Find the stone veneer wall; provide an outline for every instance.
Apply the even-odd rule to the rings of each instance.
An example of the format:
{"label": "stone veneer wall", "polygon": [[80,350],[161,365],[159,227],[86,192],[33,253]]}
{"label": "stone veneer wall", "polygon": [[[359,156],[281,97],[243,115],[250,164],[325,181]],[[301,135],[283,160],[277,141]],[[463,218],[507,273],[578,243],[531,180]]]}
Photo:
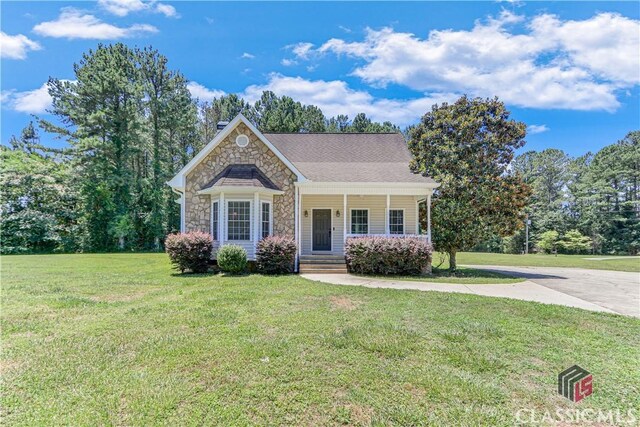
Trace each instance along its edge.
{"label": "stone veneer wall", "polygon": [[[199,231],[210,232],[211,204],[211,197],[207,195],[200,195],[196,193],[214,177],[231,164],[254,164],[277,186],[284,191],[284,195],[277,195],[273,197],[273,231],[275,235],[285,235],[294,236],[294,206],[295,192],[294,183],[297,177],[287,167],[244,123],[240,123],[229,135],[186,176],[185,213],[185,231]],[[248,135],[250,142],[246,147],[242,148],[237,146],[235,142],[236,137],[241,134]]]}

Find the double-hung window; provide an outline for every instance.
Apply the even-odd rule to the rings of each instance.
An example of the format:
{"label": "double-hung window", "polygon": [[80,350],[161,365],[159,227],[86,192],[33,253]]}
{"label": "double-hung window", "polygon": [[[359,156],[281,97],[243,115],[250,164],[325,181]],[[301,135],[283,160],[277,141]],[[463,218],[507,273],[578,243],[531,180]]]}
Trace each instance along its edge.
{"label": "double-hung window", "polygon": [[251,240],[251,202],[247,201],[229,201],[228,204],[227,227],[227,240],[234,241],[246,241]]}
{"label": "double-hung window", "polygon": [[262,202],[261,207],[261,237],[264,238],[270,235],[271,221],[271,204],[266,202]]}
{"label": "double-hung window", "polygon": [[366,209],[351,209],[351,234],[369,234],[368,210]]}
{"label": "double-hung window", "polygon": [[213,239],[217,241],[218,239],[219,213],[219,202],[217,201],[212,203],[212,207],[211,228],[211,235]]}
{"label": "double-hung window", "polygon": [[400,209],[389,209],[389,234],[404,234],[404,210]]}

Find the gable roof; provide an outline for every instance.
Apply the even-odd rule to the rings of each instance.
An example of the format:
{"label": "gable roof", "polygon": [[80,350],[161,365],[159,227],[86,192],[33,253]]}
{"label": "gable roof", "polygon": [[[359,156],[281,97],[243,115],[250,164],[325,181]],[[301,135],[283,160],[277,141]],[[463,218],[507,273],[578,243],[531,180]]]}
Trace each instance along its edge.
{"label": "gable roof", "polygon": [[185,184],[185,176],[194,168],[242,122],[291,170],[296,176],[299,182],[307,181],[305,177],[266,137],[247,119],[240,113],[226,126],[186,165],[167,183],[171,188],[184,190]]}
{"label": "gable roof", "polygon": [[214,187],[246,187],[261,188],[273,190],[281,190],[253,164],[235,164],[227,167],[201,189],[204,190]]}
{"label": "gable roof", "polygon": [[435,183],[432,179],[412,172],[408,166],[412,158],[404,138],[399,133],[264,133],[265,137],[303,173],[310,181],[333,182],[387,182],[410,183]]}

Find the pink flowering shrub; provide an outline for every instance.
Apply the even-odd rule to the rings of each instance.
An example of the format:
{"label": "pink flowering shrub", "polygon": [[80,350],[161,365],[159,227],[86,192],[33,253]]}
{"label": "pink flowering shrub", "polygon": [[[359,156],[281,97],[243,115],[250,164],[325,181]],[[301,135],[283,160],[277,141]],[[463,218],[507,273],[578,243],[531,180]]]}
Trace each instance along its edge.
{"label": "pink flowering shrub", "polygon": [[407,236],[390,237],[364,236],[362,237],[351,237],[346,240],[345,256],[349,271],[357,274],[402,275],[419,275],[426,271],[431,261],[432,245],[422,238]]}
{"label": "pink flowering shrub", "polygon": [[165,241],[165,250],[175,268],[183,273],[188,270],[194,273],[203,273],[207,271],[208,267],[208,262],[212,254],[213,242],[212,238],[208,233],[198,232],[191,232],[187,233],[180,233],[168,235]]}
{"label": "pink flowering shrub", "polygon": [[295,257],[297,249],[295,241],[291,237],[269,236],[259,241],[257,245],[256,258],[257,267],[259,272],[267,274],[284,274],[292,272],[294,267]]}

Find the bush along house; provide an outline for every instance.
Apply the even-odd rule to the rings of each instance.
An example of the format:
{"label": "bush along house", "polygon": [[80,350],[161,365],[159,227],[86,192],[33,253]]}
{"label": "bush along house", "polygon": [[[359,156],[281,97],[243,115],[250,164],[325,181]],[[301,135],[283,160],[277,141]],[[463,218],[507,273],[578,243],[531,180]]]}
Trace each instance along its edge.
{"label": "bush along house", "polygon": [[[179,196],[178,202],[181,208],[181,232],[202,231],[210,233],[215,241],[213,255],[221,245],[235,244],[245,248],[250,260],[255,259],[255,248],[260,239],[269,235],[293,236],[298,246],[296,261],[302,271],[341,271],[344,267],[344,248],[347,237],[381,235],[397,237],[411,235],[431,241],[430,215],[431,195],[438,184],[428,177],[413,173],[409,167],[411,156],[402,135],[394,133],[261,133],[241,114],[230,122],[222,125],[213,140],[205,147],[168,183]],[[420,230],[419,203],[427,203],[427,230]]]}

